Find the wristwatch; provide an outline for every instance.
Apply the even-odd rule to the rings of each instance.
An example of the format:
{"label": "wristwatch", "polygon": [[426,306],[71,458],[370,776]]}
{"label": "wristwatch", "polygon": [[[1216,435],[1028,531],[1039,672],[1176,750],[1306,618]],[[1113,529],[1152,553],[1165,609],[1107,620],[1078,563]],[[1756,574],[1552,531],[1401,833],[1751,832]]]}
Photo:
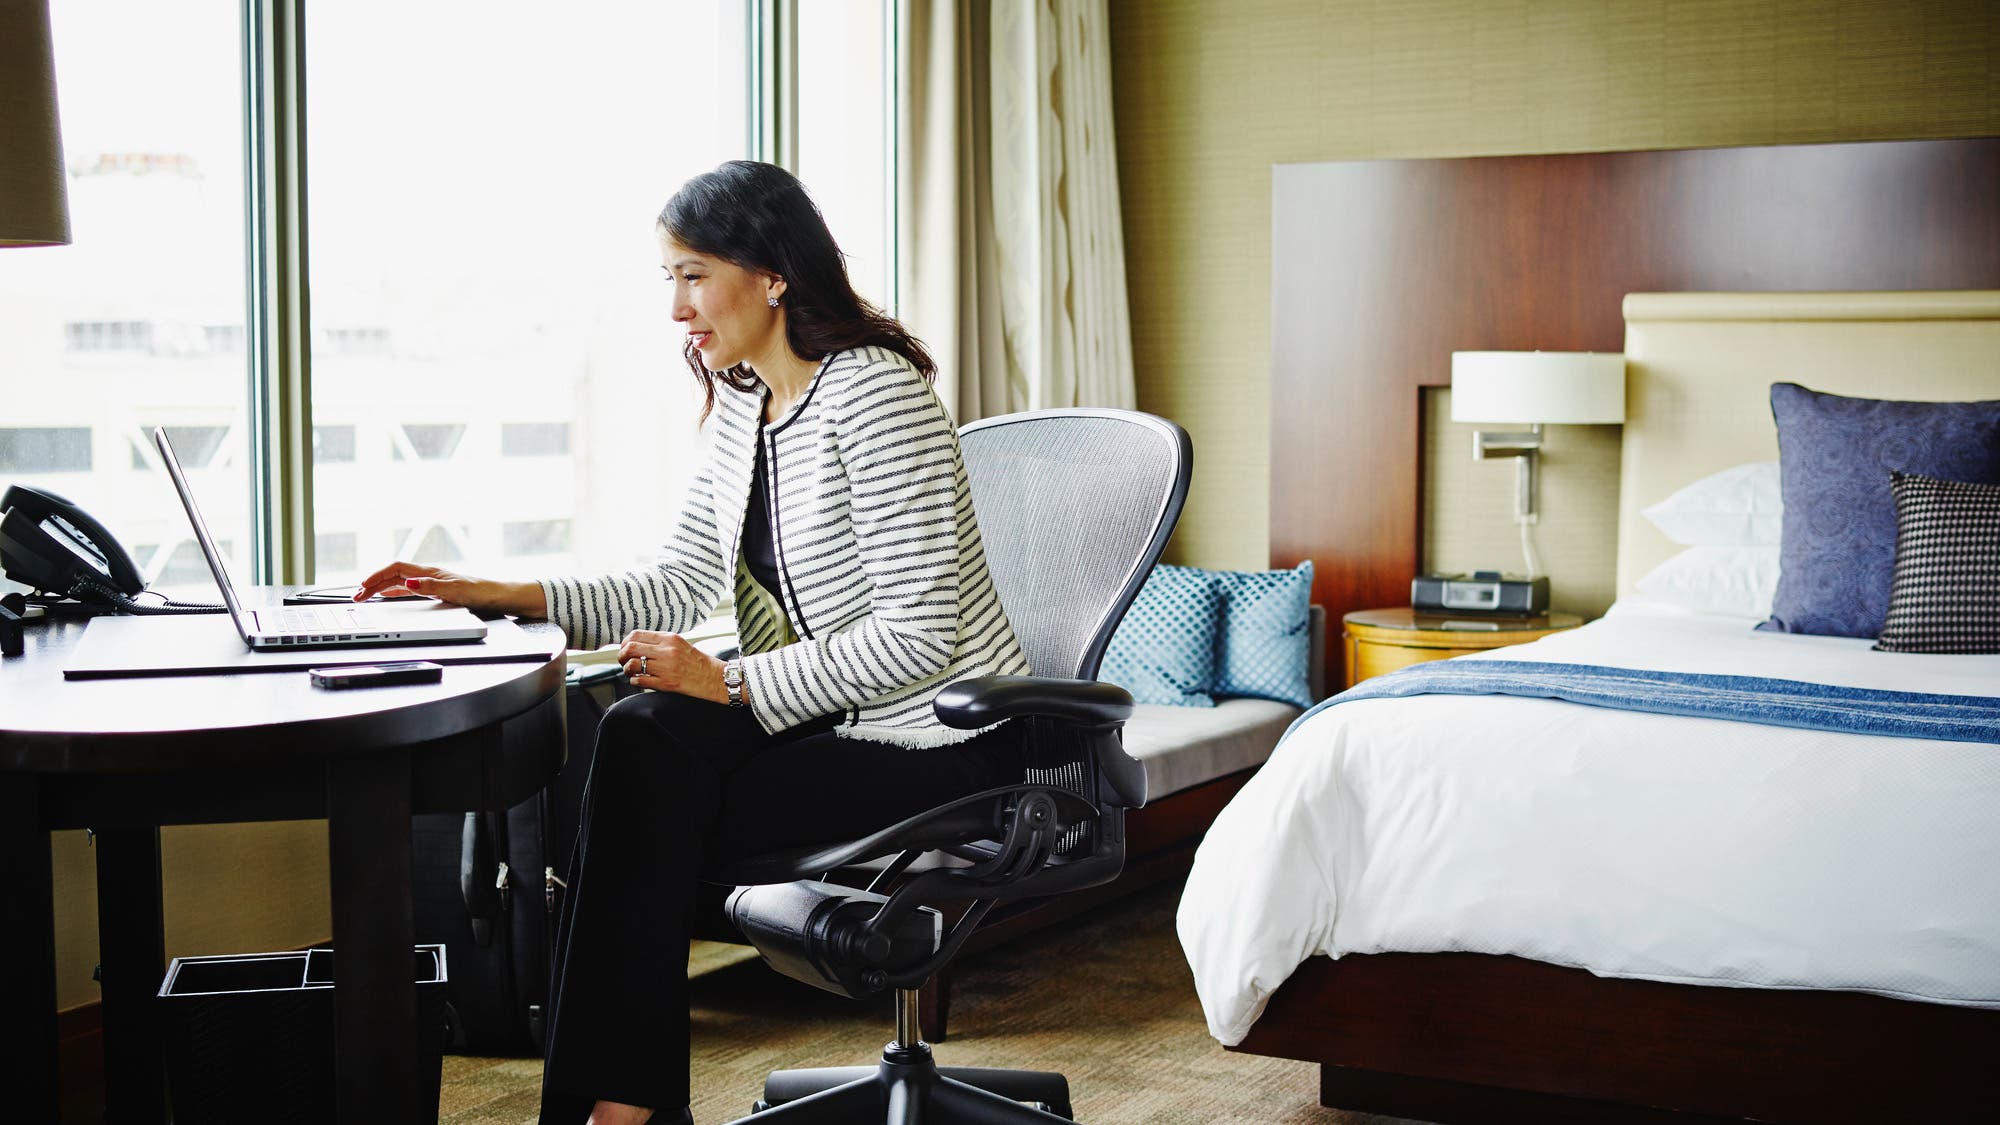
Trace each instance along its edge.
{"label": "wristwatch", "polygon": [[725,663],[723,677],[728,696],[729,705],[733,707],[742,707],[746,705],[743,691],[744,679],[741,659],[732,659]]}

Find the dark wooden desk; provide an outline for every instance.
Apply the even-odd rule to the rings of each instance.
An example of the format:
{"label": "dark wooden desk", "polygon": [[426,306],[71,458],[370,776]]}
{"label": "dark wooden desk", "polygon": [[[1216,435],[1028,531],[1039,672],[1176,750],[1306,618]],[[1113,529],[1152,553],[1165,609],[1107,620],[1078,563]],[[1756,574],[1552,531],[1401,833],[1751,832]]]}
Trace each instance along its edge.
{"label": "dark wooden desk", "polygon": [[159,875],[160,825],[327,818],[333,939],[339,954],[336,993],[336,1104],[341,1122],[407,1121],[419,1111],[417,1003],[412,973],[411,813],[505,808],[532,793],[559,767],[563,754],[563,640],[552,625],[533,625],[548,638],[548,659],[537,662],[446,666],[442,683],[332,692],[311,687],[304,672],[76,681],[61,678],[64,654],[84,632],[82,621],[30,622],[25,655],[0,659],[0,847],[8,882],[0,920],[0,1093],[9,1120],[55,1122],[58,1094],[50,831],[95,829],[108,1122],[165,1121],[163,1051],[151,1021],[165,962]]}

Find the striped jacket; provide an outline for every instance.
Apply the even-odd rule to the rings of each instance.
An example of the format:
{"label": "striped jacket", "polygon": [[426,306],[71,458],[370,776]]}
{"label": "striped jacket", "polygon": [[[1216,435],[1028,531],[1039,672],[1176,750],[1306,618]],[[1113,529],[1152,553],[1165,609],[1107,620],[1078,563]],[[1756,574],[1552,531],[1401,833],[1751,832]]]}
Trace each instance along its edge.
{"label": "striped jacket", "polygon": [[[764,730],[775,732],[823,715],[844,714],[838,734],[910,747],[932,747],[963,740],[977,733],[944,727],[931,710],[935,694],[949,682],[972,676],[1028,673],[1028,665],[991,583],[955,431],[939,399],[903,356],[868,346],[827,356],[801,400],[782,418],[760,428],[767,392],[746,393],[719,386],[716,407],[707,424],[710,447],[669,541],[650,566],[615,575],[543,580],[550,617],[579,648],[618,642],[633,628],[682,633],[703,620],[734,587],[747,700]],[[765,591],[751,578],[739,555],[760,431],[765,453],[781,591]]]}

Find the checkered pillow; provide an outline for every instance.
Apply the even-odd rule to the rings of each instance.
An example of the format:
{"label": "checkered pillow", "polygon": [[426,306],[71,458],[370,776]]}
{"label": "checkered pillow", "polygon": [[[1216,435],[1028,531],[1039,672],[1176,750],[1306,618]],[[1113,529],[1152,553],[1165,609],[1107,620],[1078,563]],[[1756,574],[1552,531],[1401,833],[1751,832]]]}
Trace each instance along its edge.
{"label": "checkered pillow", "polygon": [[1889,652],[2000,654],[2000,485],[1950,481],[1913,473],[1893,472],[1891,483],[1897,514],[1897,538],[1887,616],[1875,649]]}
{"label": "checkered pillow", "polygon": [[1137,702],[1212,708],[1216,701],[1208,694],[1215,671],[1215,657],[1221,592],[1207,572],[1184,567],[1157,564],[1114,634],[1100,666],[1099,679],[1126,688]]}
{"label": "checkered pillow", "polygon": [[1214,691],[1218,694],[1267,698],[1309,709],[1313,704],[1309,682],[1309,639],[1307,635],[1313,570],[1310,559],[1291,570],[1256,572],[1213,572],[1223,591],[1223,622]]}

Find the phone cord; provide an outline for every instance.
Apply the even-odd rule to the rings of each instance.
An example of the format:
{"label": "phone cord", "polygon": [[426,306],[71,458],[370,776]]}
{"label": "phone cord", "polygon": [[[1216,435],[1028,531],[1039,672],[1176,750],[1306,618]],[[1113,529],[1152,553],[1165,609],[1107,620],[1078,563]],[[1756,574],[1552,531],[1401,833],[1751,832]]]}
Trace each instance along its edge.
{"label": "phone cord", "polygon": [[116,589],[87,577],[79,577],[66,595],[79,601],[88,600],[108,601],[124,612],[136,615],[210,614],[225,612],[225,607],[219,604],[189,603],[167,599],[160,605],[140,603]]}

